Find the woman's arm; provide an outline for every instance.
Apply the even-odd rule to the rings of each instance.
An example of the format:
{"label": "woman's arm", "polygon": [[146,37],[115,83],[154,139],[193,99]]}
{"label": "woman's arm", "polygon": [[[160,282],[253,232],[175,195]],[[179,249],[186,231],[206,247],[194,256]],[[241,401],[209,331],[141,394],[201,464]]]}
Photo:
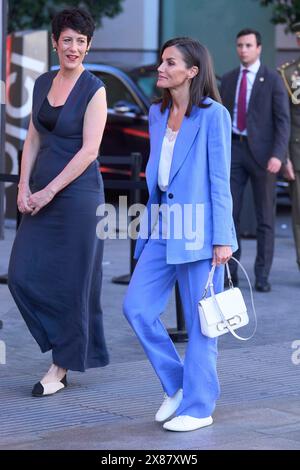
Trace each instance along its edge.
{"label": "woman's arm", "polygon": [[97,159],[99,149],[106,122],[107,115],[106,92],[103,86],[95,94],[89,103],[85,112],[83,128],[83,144],[81,148],[61,172],[42,190],[35,193],[31,196],[29,201],[34,209],[31,215],[37,214],[39,210],[50,202],[56,194],[81,175],[92,162]]}
{"label": "woman's arm", "polygon": [[231,123],[229,114],[224,107],[218,106],[211,117],[210,124],[208,131],[208,159],[211,201],[212,207],[212,223],[213,227],[212,232],[212,245],[230,245],[232,241],[232,229],[233,225],[232,212],[232,200],[230,188],[230,172],[231,150]]}
{"label": "woman's arm", "polygon": [[210,182],[213,219],[213,231],[212,235],[213,251],[213,264],[218,265],[226,263],[232,255],[232,248],[231,244],[233,239],[232,228],[233,223],[232,216],[232,202],[230,188],[230,170],[231,148],[231,122],[229,114],[224,107],[218,107],[213,115],[211,124],[209,130],[208,141],[209,174]]}
{"label": "woman's arm", "polygon": [[21,161],[21,165],[18,195],[17,200],[18,208],[21,213],[28,213],[32,212],[32,208],[29,205],[28,201],[31,194],[29,186],[29,179],[37,156],[40,146],[40,138],[38,133],[34,126],[31,117],[27,135],[24,144]]}

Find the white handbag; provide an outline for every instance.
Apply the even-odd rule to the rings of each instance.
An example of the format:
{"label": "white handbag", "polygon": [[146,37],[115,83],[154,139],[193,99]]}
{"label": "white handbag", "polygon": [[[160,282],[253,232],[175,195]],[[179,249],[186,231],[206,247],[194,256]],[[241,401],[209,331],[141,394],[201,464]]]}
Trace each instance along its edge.
{"label": "white handbag", "polygon": [[[228,264],[226,266],[229,283],[230,288],[220,293],[214,294],[213,278],[216,266],[212,266],[204,291],[203,298],[199,301],[198,308],[202,333],[206,336],[213,338],[230,332],[235,338],[242,340],[248,340],[254,336],[257,326],[257,321],[253,298],[252,287],[247,273],[239,261],[232,257],[233,260],[236,261],[244,273],[250,286],[251,301],[255,320],[255,327],[251,336],[246,337],[242,337],[236,334],[235,330],[248,324],[249,320],[246,306],[241,292],[239,288],[233,286]],[[208,290],[210,290],[211,296],[207,297]]]}

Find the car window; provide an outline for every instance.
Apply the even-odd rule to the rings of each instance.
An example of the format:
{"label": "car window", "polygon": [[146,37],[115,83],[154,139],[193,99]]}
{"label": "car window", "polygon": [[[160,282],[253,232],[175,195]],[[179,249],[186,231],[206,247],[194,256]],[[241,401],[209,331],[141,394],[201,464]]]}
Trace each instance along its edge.
{"label": "car window", "polygon": [[109,108],[113,108],[116,103],[120,101],[125,101],[137,105],[136,101],[126,86],[122,83],[120,79],[108,73],[102,72],[97,74],[104,83],[106,87],[107,101]]}
{"label": "car window", "polygon": [[133,78],[137,85],[141,88],[144,93],[149,99],[151,101],[156,97],[160,96],[160,93],[156,86],[157,78],[157,72],[154,76],[154,74],[150,75],[138,76],[133,77]]}

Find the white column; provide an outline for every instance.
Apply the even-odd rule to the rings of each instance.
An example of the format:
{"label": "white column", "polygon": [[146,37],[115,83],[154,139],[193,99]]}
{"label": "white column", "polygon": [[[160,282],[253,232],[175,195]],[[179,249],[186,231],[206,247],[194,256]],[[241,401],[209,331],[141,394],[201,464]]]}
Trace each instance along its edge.
{"label": "white column", "polygon": [[138,66],[143,64],[155,62],[157,58],[159,17],[159,0],[125,0],[122,4],[123,12],[114,18],[103,18],[102,27],[97,29],[93,39],[89,60],[97,62],[104,62],[114,64],[122,64],[132,66]]}

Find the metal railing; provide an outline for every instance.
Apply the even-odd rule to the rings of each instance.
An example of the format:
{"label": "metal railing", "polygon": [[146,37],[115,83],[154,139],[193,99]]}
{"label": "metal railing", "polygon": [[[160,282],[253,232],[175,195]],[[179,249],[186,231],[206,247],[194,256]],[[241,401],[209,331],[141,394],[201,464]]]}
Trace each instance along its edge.
{"label": "metal railing", "polygon": [[[147,190],[146,181],[141,181],[140,176],[142,164],[142,155],[139,153],[133,153],[129,156],[101,156],[100,159],[101,165],[114,165],[130,167],[130,180],[120,179],[104,179],[104,189],[128,190],[130,195],[130,204],[141,203],[141,192]],[[187,341],[187,335],[178,285],[176,281],[175,290],[176,312],[176,327],[168,330],[170,337],[176,342],[180,342]],[[131,276],[134,270],[136,263],[134,255],[135,242],[131,236],[130,243],[130,273],[117,277],[112,278],[112,283],[123,284],[129,284]],[[17,184],[19,180],[19,175],[13,175],[4,173],[0,173],[0,182],[11,182]],[[7,284],[7,274],[5,274],[0,276],[0,284]],[[21,215],[17,209],[17,228],[21,219]]]}

